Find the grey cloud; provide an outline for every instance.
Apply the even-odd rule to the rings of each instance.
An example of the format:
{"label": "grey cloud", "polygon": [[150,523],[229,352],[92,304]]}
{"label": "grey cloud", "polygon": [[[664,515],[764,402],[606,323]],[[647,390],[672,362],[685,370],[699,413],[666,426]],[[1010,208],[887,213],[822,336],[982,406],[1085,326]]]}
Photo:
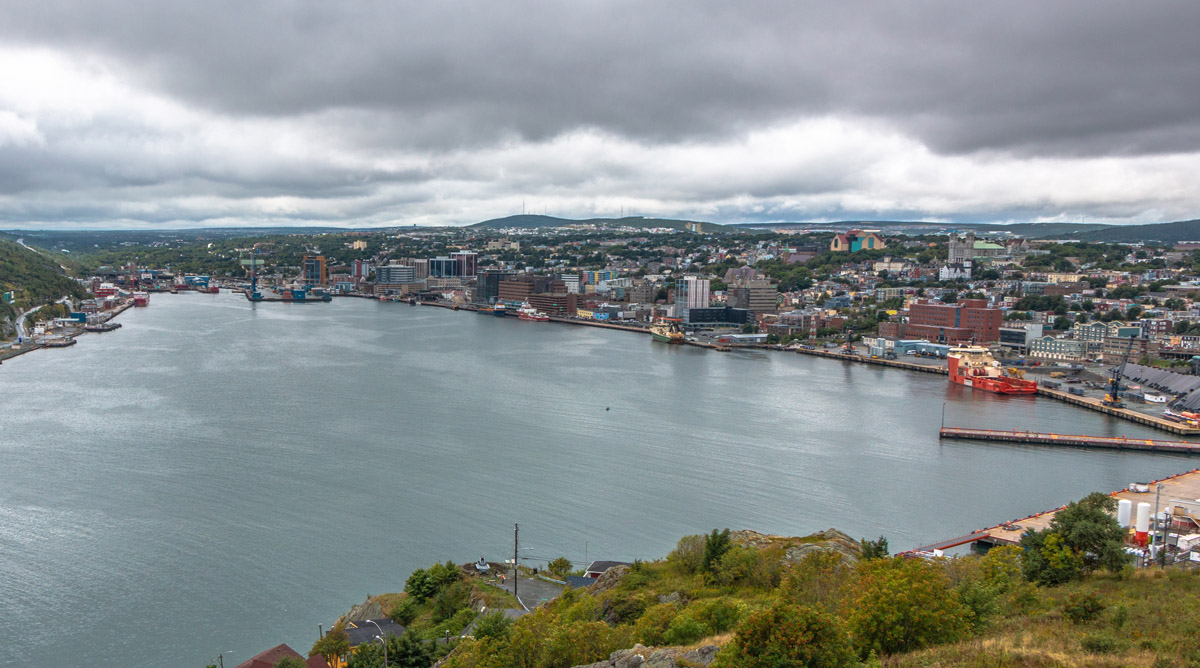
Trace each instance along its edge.
{"label": "grey cloud", "polygon": [[1027,154],[1093,155],[1190,150],[1199,147],[1200,43],[1191,32],[1200,22],[1200,6],[1194,3],[1046,2],[764,3],[666,2],[346,3],[238,2],[188,3],[46,0],[35,5],[10,3],[0,20],[0,32],[9,40],[106,53],[148,85],[224,113],[287,116],[342,109],[383,111],[390,121],[376,129],[375,142],[439,149],[495,142],[509,136],[538,141],[579,127],[593,127],[652,143],[709,138],[798,117],[849,114],[879,118],[916,135],[937,151],[1012,150]]}

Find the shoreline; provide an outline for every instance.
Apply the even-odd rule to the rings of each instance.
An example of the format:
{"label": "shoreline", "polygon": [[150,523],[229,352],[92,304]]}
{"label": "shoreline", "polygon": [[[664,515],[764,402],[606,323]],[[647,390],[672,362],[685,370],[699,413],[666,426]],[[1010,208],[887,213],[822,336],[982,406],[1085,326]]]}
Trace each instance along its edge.
{"label": "shoreline", "polygon": [[[29,342],[22,344],[20,349],[10,347],[17,342],[13,340],[4,342],[4,347],[0,352],[0,364],[7,360],[13,359],[37,350],[48,348],[63,347],[70,346],[56,346],[39,343]],[[110,322],[127,310],[133,307],[133,302],[129,301],[118,306],[103,322]],[[91,332],[83,330],[71,335],[68,339],[73,343],[79,337],[86,334],[97,334],[109,332]]]}

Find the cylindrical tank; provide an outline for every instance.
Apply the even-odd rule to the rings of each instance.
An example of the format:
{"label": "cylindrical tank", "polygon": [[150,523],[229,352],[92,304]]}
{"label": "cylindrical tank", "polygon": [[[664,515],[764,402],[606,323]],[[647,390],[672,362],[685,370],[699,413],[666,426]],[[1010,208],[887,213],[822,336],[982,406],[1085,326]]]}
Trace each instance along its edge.
{"label": "cylindrical tank", "polygon": [[1132,501],[1125,499],[1120,499],[1118,502],[1117,517],[1118,522],[1122,528],[1128,529],[1130,527],[1132,516]]}
{"label": "cylindrical tank", "polygon": [[1147,545],[1149,530],[1151,511],[1151,505],[1146,502],[1139,502],[1137,508],[1135,530],[1135,539],[1138,545],[1143,546]]}

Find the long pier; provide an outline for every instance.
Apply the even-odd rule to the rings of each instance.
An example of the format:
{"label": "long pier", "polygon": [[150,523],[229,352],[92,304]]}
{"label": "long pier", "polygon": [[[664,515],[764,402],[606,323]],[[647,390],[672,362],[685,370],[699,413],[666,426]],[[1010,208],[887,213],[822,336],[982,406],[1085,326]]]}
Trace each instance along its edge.
{"label": "long pier", "polygon": [[795,353],[821,357],[849,362],[896,368],[935,374],[948,375],[948,369],[941,365],[923,364],[878,358],[863,355],[843,353],[820,349],[795,348]]}
{"label": "long pier", "polygon": [[1103,413],[1164,431],[1185,436],[1200,436],[1200,428],[1193,427],[1131,410],[1106,406],[1098,399],[1084,396],[1079,396],[1058,390],[1053,390],[1039,385],[1037,394],[1048,397],[1087,409]]}
{"label": "long pier", "polygon": [[1183,454],[1200,454],[1200,444],[1187,441],[1175,441],[1133,438],[1058,434],[1011,430],[1001,430],[943,427],[938,434],[942,438],[1008,442],[1060,446],[1144,451]]}

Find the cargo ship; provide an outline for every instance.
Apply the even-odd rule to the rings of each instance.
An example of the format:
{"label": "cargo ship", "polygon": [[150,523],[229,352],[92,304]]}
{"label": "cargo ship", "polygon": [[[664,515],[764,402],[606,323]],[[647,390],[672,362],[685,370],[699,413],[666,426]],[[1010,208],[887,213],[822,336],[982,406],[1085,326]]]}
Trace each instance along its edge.
{"label": "cargo ship", "polygon": [[951,348],[947,357],[950,382],[1001,394],[1036,394],[1037,383],[1012,375],[1007,375],[1001,366],[986,348],[978,346]]}
{"label": "cargo ship", "polygon": [[485,315],[494,315],[494,307],[489,305],[478,307],[477,312]]}
{"label": "cargo ship", "polygon": [[136,307],[144,307],[148,306],[149,296],[147,292],[139,292],[133,292],[133,305]]}
{"label": "cargo ship", "polygon": [[662,342],[672,344],[681,344],[685,341],[685,336],[679,319],[671,318],[661,318],[651,326],[651,332],[654,341]]}
{"label": "cargo ship", "polygon": [[519,311],[519,319],[539,322],[544,322],[549,321],[549,316],[528,305],[524,305]]}

